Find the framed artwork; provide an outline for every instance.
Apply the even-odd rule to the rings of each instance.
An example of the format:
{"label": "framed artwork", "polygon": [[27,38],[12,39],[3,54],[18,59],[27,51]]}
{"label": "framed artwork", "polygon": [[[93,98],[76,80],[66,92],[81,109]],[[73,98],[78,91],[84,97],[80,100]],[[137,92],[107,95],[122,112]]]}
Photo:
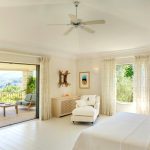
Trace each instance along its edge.
{"label": "framed artwork", "polygon": [[83,89],[87,89],[90,88],[90,72],[79,72],[79,87]]}

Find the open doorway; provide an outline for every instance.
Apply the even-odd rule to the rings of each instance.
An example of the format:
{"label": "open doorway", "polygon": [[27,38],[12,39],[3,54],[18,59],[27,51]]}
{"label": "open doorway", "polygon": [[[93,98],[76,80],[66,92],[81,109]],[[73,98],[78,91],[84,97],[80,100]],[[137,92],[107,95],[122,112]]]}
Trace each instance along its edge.
{"label": "open doorway", "polygon": [[39,66],[35,65],[17,64],[4,63],[0,63],[0,127],[29,120],[33,119],[38,118],[39,114],[38,115],[39,105]]}

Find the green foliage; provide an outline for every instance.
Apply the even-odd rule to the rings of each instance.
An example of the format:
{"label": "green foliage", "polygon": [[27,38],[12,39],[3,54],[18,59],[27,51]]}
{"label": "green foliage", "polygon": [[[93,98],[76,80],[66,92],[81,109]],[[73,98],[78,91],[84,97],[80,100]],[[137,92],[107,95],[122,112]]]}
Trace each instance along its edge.
{"label": "green foliage", "polygon": [[132,79],[134,74],[133,67],[132,65],[126,65],[125,68],[124,77],[127,77]]}
{"label": "green foliage", "polygon": [[12,103],[16,103],[16,101],[21,100],[22,100],[22,96],[24,95],[24,92],[26,92],[26,94],[30,93],[34,93],[35,91],[36,85],[36,81],[35,77],[31,76],[29,76],[27,80],[27,89],[24,91],[21,91],[21,87],[8,84],[7,85],[6,87],[0,90],[0,102]]}
{"label": "green foliage", "polygon": [[0,102],[11,103],[15,103],[17,102],[15,101],[22,100],[22,94],[24,93],[20,92],[16,92],[12,93],[6,92],[2,92],[0,96]]}
{"label": "green foliage", "polygon": [[133,87],[132,82],[133,84],[133,74],[134,76],[133,66],[131,65],[117,65],[116,69],[117,83],[117,100],[121,102],[132,102],[133,100]]}
{"label": "green foliage", "polygon": [[22,95],[21,88],[19,86],[15,86],[13,85],[7,84],[5,88],[1,89],[0,94],[0,102],[4,102],[8,103],[12,102],[10,103],[16,103],[16,101],[22,99]]}
{"label": "green foliage", "polygon": [[10,85],[8,84],[4,89],[3,87],[2,92],[17,92],[21,90],[22,89],[18,86]]}
{"label": "green foliage", "polygon": [[32,76],[29,76],[27,80],[27,85],[26,94],[33,93],[35,93],[36,85],[36,78]]}

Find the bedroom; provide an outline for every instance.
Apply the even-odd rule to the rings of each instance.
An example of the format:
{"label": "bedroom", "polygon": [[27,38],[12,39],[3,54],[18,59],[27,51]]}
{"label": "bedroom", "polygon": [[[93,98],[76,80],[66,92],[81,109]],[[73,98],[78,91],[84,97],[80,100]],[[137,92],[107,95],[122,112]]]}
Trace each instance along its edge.
{"label": "bedroom", "polygon": [[[104,0],[81,0],[77,10],[77,18],[83,20],[77,25],[72,25],[73,29],[66,25],[52,25],[55,24],[70,24],[70,14],[76,15],[76,8],[72,0],[21,0],[16,0],[12,1],[6,0],[0,0],[0,62],[7,63],[15,63],[40,65],[40,86],[39,91],[40,95],[39,112],[39,119],[6,127],[0,129],[0,140],[3,141],[0,145],[0,149],[4,150],[15,149],[23,150],[24,149],[49,149],[60,150],[58,149],[71,150],[80,132],[84,129],[89,127],[93,127],[102,121],[108,118],[106,115],[111,115],[117,112],[128,112],[149,113],[149,81],[149,77],[150,31],[149,20],[150,2],[147,0],[135,0],[131,1],[115,0],[108,1]],[[58,118],[53,117],[51,98],[66,96],[65,95],[77,96],[90,95],[95,95],[100,96],[101,103],[99,110],[103,115],[100,115],[93,125],[90,123],[72,123],[70,115],[64,117]],[[115,67],[118,64],[134,64],[134,74],[135,82],[133,82],[134,93],[134,101],[136,98],[137,103],[123,104],[116,102],[116,86],[115,77],[116,72]],[[90,83],[89,88],[84,89],[79,86],[79,73],[90,72]],[[59,77],[59,70],[64,72],[68,70],[70,73],[68,77],[69,86],[58,87]],[[102,24],[86,25],[83,22],[93,20],[106,20],[100,23]],[[106,109],[105,102],[111,103],[111,109]],[[23,140],[28,138],[28,134],[31,140]],[[86,29],[80,26],[85,26],[89,28]],[[107,85],[104,83],[109,80]],[[39,120],[48,120],[49,121],[41,121]],[[68,31],[67,35],[63,35]]]}

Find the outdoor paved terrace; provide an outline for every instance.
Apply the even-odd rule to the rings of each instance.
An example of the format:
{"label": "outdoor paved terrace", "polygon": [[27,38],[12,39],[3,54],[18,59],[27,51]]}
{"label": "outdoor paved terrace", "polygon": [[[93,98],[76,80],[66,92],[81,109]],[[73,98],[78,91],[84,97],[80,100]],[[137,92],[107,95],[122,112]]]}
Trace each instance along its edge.
{"label": "outdoor paved terrace", "polygon": [[27,108],[28,107],[18,105],[18,114],[16,114],[16,112],[15,107],[10,107],[6,108],[6,115],[4,118],[3,112],[3,108],[0,107],[0,127],[16,123],[29,120],[32,119],[36,118],[35,117],[35,107],[31,107],[28,111]]}

